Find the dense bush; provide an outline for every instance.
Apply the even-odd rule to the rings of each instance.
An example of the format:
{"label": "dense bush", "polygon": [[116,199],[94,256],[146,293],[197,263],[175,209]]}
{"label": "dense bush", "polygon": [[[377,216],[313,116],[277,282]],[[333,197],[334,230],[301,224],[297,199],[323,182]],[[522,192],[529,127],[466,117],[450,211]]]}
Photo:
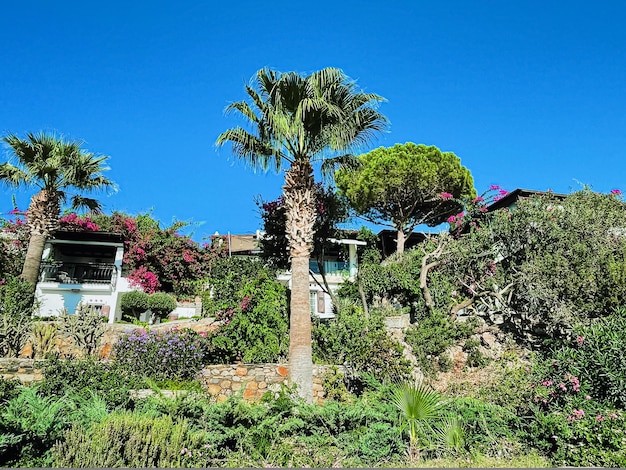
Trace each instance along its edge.
{"label": "dense bush", "polygon": [[17,357],[29,338],[31,326],[31,315],[35,308],[34,301],[34,294],[32,285],[15,277],[9,277],[0,284],[0,357]]}
{"label": "dense bush", "polygon": [[436,376],[437,371],[445,372],[449,370],[452,364],[450,358],[446,353],[447,349],[461,339],[466,338],[473,333],[476,323],[471,320],[461,323],[452,321],[449,317],[438,310],[434,310],[431,314],[425,313],[416,325],[411,325],[405,336],[406,343],[410,345],[422,372],[429,376]]}
{"label": "dense bush", "polygon": [[[268,276],[265,271],[261,271],[257,276],[242,284],[232,299],[229,307],[216,313],[217,317],[223,321],[223,325],[218,328],[211,336],[211,341],[213,348],[213,361],[219,363],[228,363],[238,360],[248,363],[278,362],[286,357],[289,341],[288,331],[287,296],[286,288]],[[238,302],[234,305],[235,298]]]}
{"label": "dense bush", "polygon": [[344,365],[361,374],[369,373],[380,380],[400,380],[410,376],[410,363],[403,357],[401,345],[393,340],[385,328],[383,318],[379,312],[373,312],[366,318],[361,307],[351,302],[343,302],[340,306],[335,318],[326,320],[322,319],[315,319],[312,333],[314,361],[321,363]]}
{"label": "dense bush", "polygon": [[567,341],[572,335],[572,326],[611,314],[617,308],[626,303],[626,238],[622,235],[626,227],[626,209],[619,195],[598,194],[586,189],[560,200],[548,194],[519,200],[512,210],[498,210],[471,227],[468,232],[446,246],[446,253],[436,270],[455,280],[455,300],[459,304],[465,301],[473,302],[472,308],[487,315],[494,313],[503,315],[503,327],[517,335],[518,339],[539,346],[540,340],[548,338]]}
{"label": "dense bush", "polygon": [[176,300],[172,295],[165,293],[159,292],[151,294],[148,298],[148,307],[157,318],[165,318],[169,314],[175,310],[177,305]]}
{"label": "dense bush", "polygon": [[149,295],[143,291],[137,290],[132,291],[121,294],[120,305],[123,314],[132,318],[139,319],[140,314],[148,310],[149,306]]}
{"label": "dense bush", "polygon": [[567,345],[561,348],[555,358],[558,363],[565,364],[589,386],[589,393],[596,399],[621,409],[626,409],[626,356],[624,352],[626,348],[626,308],[622,307],[615,313],[604,318],[598,320],[587,326],[575,328],[575,338]]}
{"label": "dense bush", "polygon": [[259,261],[232,257],[218,258],[211,268],[207,281],[209,288],[202,291],[201,296],[202,300],[203,314],[205,316],[213,317],[221,315],[225,311],[234,307],[237,302],[241,300],[239,293],[243,285],[252,279],[259,277],[275,278],[275,271],[271,269],[267,268],[265,264]]}
{"label": "dense bush", "polygon": [[56,466],[69,468],[82,467],[100,468],[104,467],[115,468],[152,468],[183,467],[186,459],[185,449],[201,447],[199,439],[190,431],[186,421],[175,421],[170,416],[152,417],[130,412],[118,412],[110,415],[100,422],[86,429],[80,425],[75,426],[64,435],[63,440],[54,447],[54,462]]}
{"label": "dense bush", "polygon": [[97,361],[92,358],[68,360],[62,360],[50,357],[45,363],[43,373],[44,379],[38,386],[39,393],[45,396],[61,397],[69,393],[87,400],[95,393],[102,397],[110,408],[129,406],[131,401],[129,390],[145,386],[143,379],[132,371],[122,368],[114,361]]}
{"label": "dense bush", "polygon": [[162,332],[152,331],[148,332],[142,331],[123,336],[114,344],[113,355],[118,367],[130,374],[149,378],[155,380],[184,379],[193,379],[202,368],[207,359],[209,344],[205,338],[191,329],[178,329]]}

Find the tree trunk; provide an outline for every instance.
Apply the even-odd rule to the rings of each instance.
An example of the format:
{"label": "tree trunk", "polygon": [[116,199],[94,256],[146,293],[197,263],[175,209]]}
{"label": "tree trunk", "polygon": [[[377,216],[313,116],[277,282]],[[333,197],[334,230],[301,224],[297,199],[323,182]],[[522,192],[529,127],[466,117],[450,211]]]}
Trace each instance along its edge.
{"label": "tree trunk", "polygon": [[289,366],[291,383],[298,385],[298,394],[309,403],[313,402],[312,378],[312,351],[311,328],[311,319],[309,297],[309,257],[292,257],[291,268],[292,275],[290,327]]}
{"label": "tree trunk", "polygon": [[22,272],[20,277],[31,284],[33,291],[38,281],[42,255],[43,254],[46,237],[36,233],[31,235],[29,241]]}
{"label": "tree trunk", "polygon": [[398,229],[397,234],[397,243],[396,252],[398,253],[402,253],[404,252],[405,244],[405,234],[403,230],[402,229]]}
{"label": "tree trunk", "polygon": [[43,189],[32,197],[29,206],[27,213],[27,222],[29,229],[29,242],[22,272],[20,277],[24,280],[31,283],[34,292],[39,277],[39,273],[43,251],[46,240],[51,232],[55,230],[58,224],[58,218],[60,211],[60,195],[57,191]]}
{"label": "tree trunk", "polygon": [[316,214],[313,186],[312,166],[308,160],[296,160],[285,174],[285,184],[283,188],[287,219],[286,228],[286,233],[290,248],[292,284],[291,290],[290,319],[289,372],[291,383],[297,386],[298,394],[308,403],[313,403],[311,318],[309,298],[310,294],[309,277],[309,262],[313,244],[314,226]]}

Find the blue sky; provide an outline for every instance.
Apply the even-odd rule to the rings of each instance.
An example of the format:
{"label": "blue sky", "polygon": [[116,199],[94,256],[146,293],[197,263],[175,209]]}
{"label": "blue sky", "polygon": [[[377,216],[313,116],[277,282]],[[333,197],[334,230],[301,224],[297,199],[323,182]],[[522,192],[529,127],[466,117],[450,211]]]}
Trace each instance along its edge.
{"label": "blue sky", "polygon": [[[433,1],[286,1],[110,1],[104,2],[23,0],[4,3],[0,26],[2,65],[0,69],[0,134],[51,131],[85,142],[84,149],[110,156],[108,176],[118,184],[119,192],[102,198],[106,213],[118,209],[132,214],[149,211],[166,226],[176,219],[192,222],[197,241],[216,232],[249,233],[261,227],[254,198],[274,199],[281,193],[282,175],[254,173],[230,156],[228,148],[216,149],[214,140],[223,131],[240,123],[232,116],[223,115],[226,104],[245,98],[243,85],[262,67],[306,73],[328,66],[340,67],[366,91],[378,93],[388,100],[379,109],[391,120],[390,128],[371,147],[388,146],[409,141],[431,145],[456,153],[472,172],[478,193],[496,183],[509,190],[519,187],[568,193],[586,184],[600,192],[626,188],[626,27],[626,3],[619,1],[580,2]],[[31,193],[1,188],[0,212],[11,211],[11,194],[16,194],[20,207],[26,208]],[[5,161],[8,153],[2,148],[0,161]]]}

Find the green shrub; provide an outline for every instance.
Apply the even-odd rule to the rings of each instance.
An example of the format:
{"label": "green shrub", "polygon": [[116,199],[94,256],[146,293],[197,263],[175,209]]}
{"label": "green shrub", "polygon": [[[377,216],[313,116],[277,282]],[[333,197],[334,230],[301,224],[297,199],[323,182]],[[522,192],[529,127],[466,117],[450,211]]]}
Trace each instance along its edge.
{"label": "green shrub", "polygon": [[210,338],[213,347],[212,358],[213,363],[228,363],[239,360],[248,363],[257,363],[276,362],[282,360],[286,357],[289,343],[288,331],[287,296],[286,288],[263,272],[242,285],[233,299],[238,299],[235,305],[231,299],[231,307],[215,314],[225,323],[217,329]]}
{"label": "green shrub", "polygon": [[88,428],[77,426],[66,432],[63,439],[54,448],[54,462],[56,466],[69,468],[84,467],[98,468],[107,467],[145,468],[184,467],[188,449],[202,448],[200,439],[203,433],[192,433],[186,421],[182,420],[173,420],[170,416],[152,417],[130,412],[117,412]]}
{"label": "green shrub", "polygon": [[69,393],[89,400],[94,392],[102,397],[110,408],[130,406],[131,400],[128,390],[145,387],[143,379],[135,374],[121,367],[114,361],[97,361],[92,358],[68,360],[61,360],[57,358],[50,358],[45,363],[43,371],[44,380],[38,386],[39,393],[45,396],[61,397]]}
{"label": "green shrub", "polygon": [[132,291],[121,294],[120,305],[123,314],[132,318],[139,319],[140,314],[148,310],[149,306],[149,295],[143,291],[135,290],[137,291]]}
{"label": "green shrub", "polygon": [[60,437],[62,432],[69,423],[73,403],[65,397],[43,397],[37,394],[36,389],[31,387],[22,387],[18,395],[9,401],[0,413],[0,422],[5,433],[14,436],[12,445],[8,445],[4,455],[0,457],[0,464],[4,465],[9,464],[19,466],[49,466],[50,460],[50,450],[56,439]]}
{"label": "green shrub", "polygon": [[480,340],[476,338],[468,338],[465,342],[463,346],[463,351],[467,353],[467,366],[472,367],[483,367],[489,362],[487,357],[485,357],[479,349],[480,345]]}
{"label": "green shrub", "polygon": [[626,348],[626,308],[622,307],[615,313],[604,318],[600,319],[585,327],[575,329],[575,336],[570,345],[563,347],[555,359],[560,363],[567,363],[572,371],[580,376],[580,380],[588,384],[590,393],[595,399],[606,402],[620,409],[626,409],[626,356],[624,352]]}
{"label": "green shrub", "polygon": [[174,329],[163,332],[151,331],[147,332],[141,331],[122,336],[115,344],[113,348],[113,355],[118,368],[136,376],[149,378],[157,381],[161,380],[176,379],[181,380],[194,379],[205,363],[207,359],[210,343],[202,336],[193,330],[189,329]]}
{"label": "green shrub", "polygon": [[401,380],[410,376],[411,369],[410,364],[402,355],[402,346],[394,340],[386,330],[383,318],[379,312],[371,312],[369,318],[365,317],[361,307],[348,301],[341,304],[335,318],[326,320],[314,319],[312,335],[314,360],[319,363],[344,365],[360,374],[370,374],[380,380]]}
{"label": "green shrub", "polygon": [[4,283],[0,284],[0,357],[17,357],[29,338],[31,325],[31,316],[35,307],[34,303],[35,301],[32,285],[15,277],[9,277]]}
{"label": "green shrub", "polygon": [[157,318],[164,318],[170,313],[175,310],[177,305],[176,300],[172,295],[166,293],[159,292],[149,295],[148,300],[148,307]]}
{"label": "green shrub", "polygon": [[473,322],[459,323],[452,322],[449,317],[438,310],[434,310],[429,314],[420,319],[417,325],[412,325],[407,331],[405,340],[411,347],[422,372],[428,376],[434,376],[440,371],[444,372],[452,366],[451,362],[445,354],[446,350],[458,340],[472,333],[475,325]]}

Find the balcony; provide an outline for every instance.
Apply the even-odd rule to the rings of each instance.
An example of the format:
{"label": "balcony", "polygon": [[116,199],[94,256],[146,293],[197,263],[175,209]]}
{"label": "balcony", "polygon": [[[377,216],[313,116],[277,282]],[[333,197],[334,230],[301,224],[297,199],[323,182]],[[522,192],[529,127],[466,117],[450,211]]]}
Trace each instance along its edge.
{"label": "balcony", "polygon": [[[348,262],[338,261],[324,261],[324,270],[327,275],[348,275],[350,267]],[[309,266],[310,271],[316,274],[320,274],[319,267],[317,261],[311,259]]]}
{"label": "balcony", "polygon": [[67,284],[109,284],[114,286],[117,276],[117,268],[114,264],[102,263],[74,263],[59,261],[43,261],[41,264],[40,282],[55,282]]}

